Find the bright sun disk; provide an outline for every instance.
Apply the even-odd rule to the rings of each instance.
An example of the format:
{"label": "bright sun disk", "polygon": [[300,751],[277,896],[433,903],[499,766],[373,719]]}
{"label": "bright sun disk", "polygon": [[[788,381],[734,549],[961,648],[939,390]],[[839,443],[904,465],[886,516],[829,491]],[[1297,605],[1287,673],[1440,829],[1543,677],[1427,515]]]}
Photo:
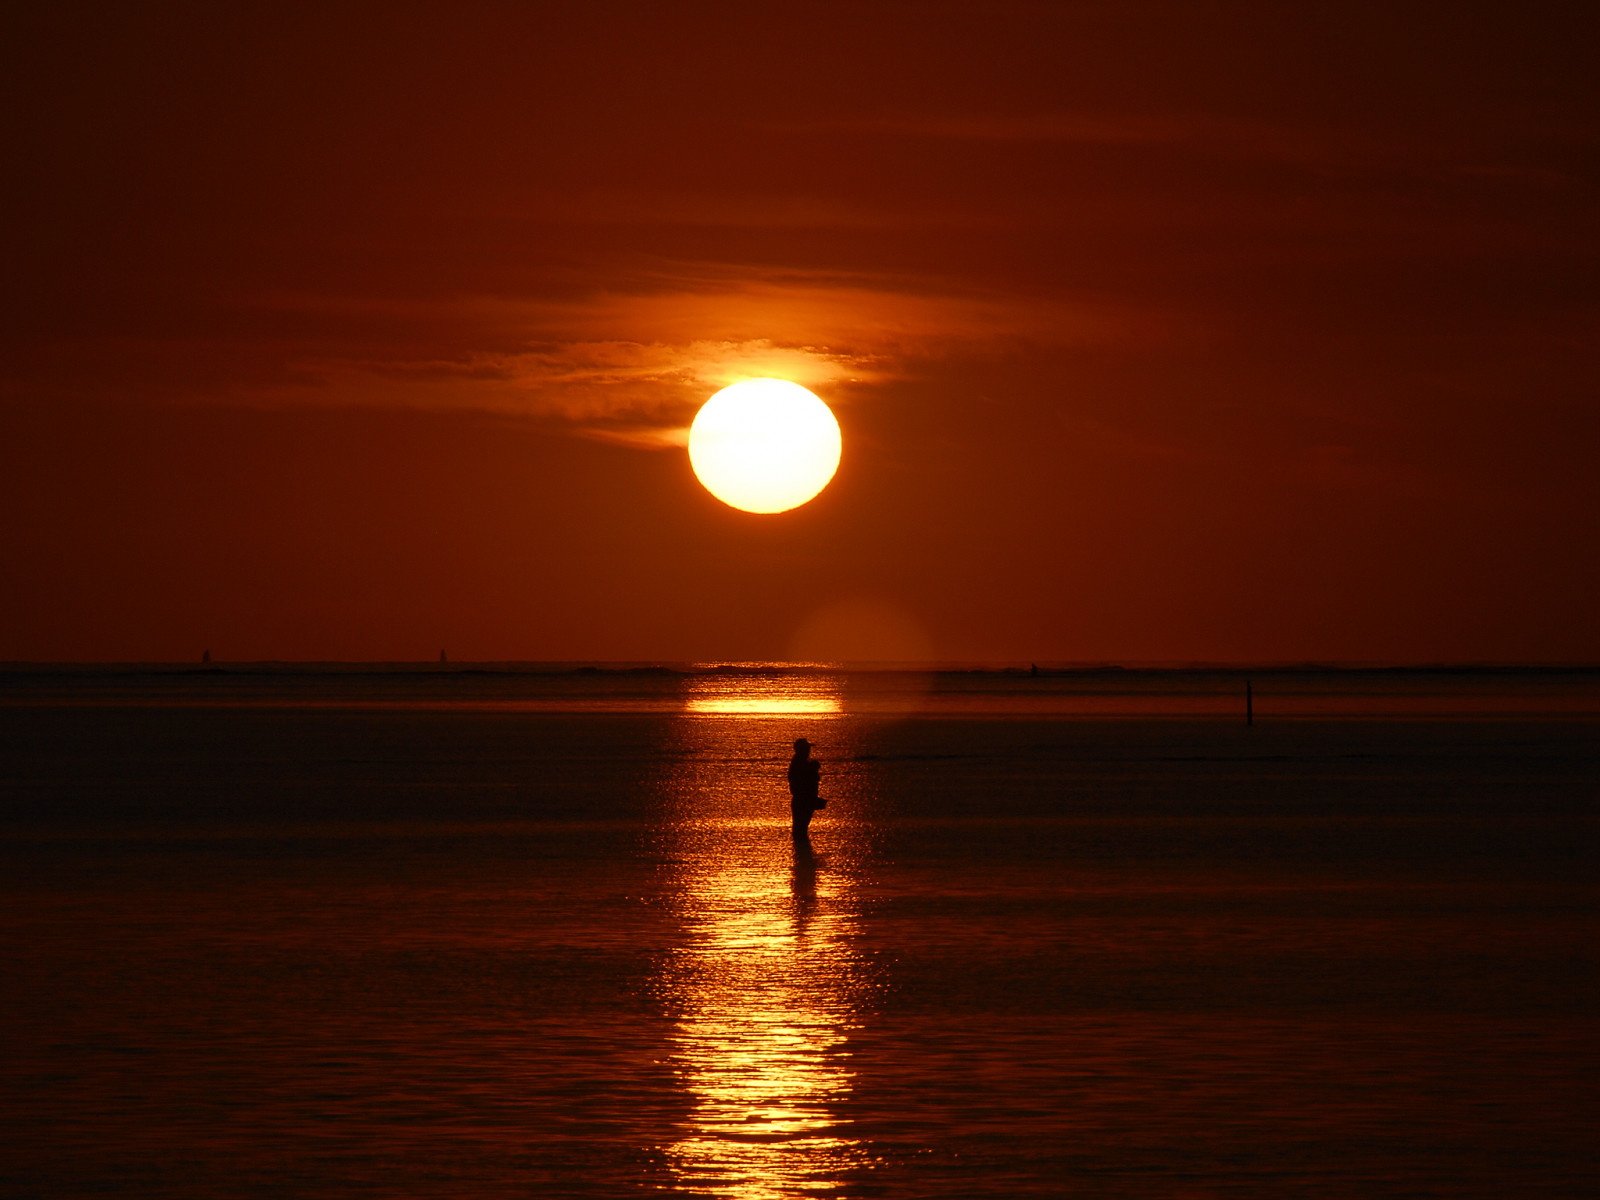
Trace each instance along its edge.
{"label": "bright sun disk", "polygon": [[730,506],[756,513],[779,513],[809,501],[825,487],[838,468],[842,445],[839,424],[826,404],[807,389],[788,381],[768,378],[740,381],[716,393],[700,409],[689,431],[689,455],[695,475],[712,494]]}

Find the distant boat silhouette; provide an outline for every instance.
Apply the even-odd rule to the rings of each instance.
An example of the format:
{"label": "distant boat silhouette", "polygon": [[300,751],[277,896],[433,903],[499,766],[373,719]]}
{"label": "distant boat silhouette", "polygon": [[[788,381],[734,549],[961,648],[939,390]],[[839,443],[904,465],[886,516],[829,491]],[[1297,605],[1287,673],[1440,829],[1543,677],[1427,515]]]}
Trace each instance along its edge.
{"label": "distant boat silhouette", "polygon": [[209,649],[205,649],[203,653],[201,663],[211,663],[211,655]]}
{"label": "distant boat silhouette", "polygon": [[442,663],[447,663],[448,659],[445,650],[441,649],[439,660]]}

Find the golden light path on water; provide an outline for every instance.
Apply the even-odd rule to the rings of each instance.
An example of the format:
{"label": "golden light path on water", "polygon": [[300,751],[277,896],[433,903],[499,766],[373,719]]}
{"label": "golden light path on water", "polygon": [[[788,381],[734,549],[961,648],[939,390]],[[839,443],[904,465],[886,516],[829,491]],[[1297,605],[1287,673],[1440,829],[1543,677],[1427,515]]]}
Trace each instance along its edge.
{"label": "golden light path on water", "polygon": [[[847,1046],[855,1013],[872,979],[854,947],[860,920],[866,830],[851,777],[828,760],[846,756],[837,687],[829,680],[790,678],[701,679],[675,732],[678,766],[665,781],[665,843],[675,904],[685,930],[678,949],[663,965],[659,984],[676,1021],[670,1059],[692,1102],[692,1118],[665,1155],[684,1189],[745,1200],[828,1193],[873,1165],[840,1110],[853,1085]],[[832,805],[813,822],[814,848],[791,839],[785,770],[795,736],[812,739],[824,761],[824,793]]]}
{"label": "golden light path on water", "polygon": [[756,676],[732,677],[706,676],[691,677],[685,681],[685,705],[688,713],[702,715],[752,715],[781,716],[840,715],[844,709],[837,680],[825,675],[795,675],[787,677]]}

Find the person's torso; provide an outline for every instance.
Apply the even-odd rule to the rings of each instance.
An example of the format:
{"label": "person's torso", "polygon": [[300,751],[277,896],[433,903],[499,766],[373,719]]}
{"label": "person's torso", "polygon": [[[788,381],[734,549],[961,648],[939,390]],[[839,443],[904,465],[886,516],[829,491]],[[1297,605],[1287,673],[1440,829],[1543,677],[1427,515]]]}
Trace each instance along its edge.
{"label": "person's torso", "polygon": [[815,759],[796,759],[791,760],[788,772],[788,778],[792,796],[798,799],[814,799],[818,794],[820,778],[820,765]]}

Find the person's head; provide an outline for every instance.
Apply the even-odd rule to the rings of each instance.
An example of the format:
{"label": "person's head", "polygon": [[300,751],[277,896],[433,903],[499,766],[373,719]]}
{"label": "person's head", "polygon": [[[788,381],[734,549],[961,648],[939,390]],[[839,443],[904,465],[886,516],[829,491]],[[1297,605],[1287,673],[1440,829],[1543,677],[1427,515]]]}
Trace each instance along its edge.
{"label": "person's head", "polygon": [[812,745],[804,738],[798,738],[794,744],[794,752],[797,757],[808,757]]}

